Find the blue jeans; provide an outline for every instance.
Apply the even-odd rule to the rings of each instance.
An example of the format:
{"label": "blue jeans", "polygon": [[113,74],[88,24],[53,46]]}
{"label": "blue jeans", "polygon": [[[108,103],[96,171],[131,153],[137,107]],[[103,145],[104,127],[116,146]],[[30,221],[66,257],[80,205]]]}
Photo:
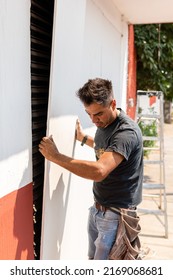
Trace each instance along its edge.
{"label": "blue jeans", "polygon": [[105,212],[96,209],[95,206],[91,206],[89,210],[88,227],[88,234],[89,242],[88,255],[89,259],[100,260],[105,260],[109,259],[109,253],[115,241],[116,237],[117,230],[119,222],[120,215],[110,210],[108,210]]}

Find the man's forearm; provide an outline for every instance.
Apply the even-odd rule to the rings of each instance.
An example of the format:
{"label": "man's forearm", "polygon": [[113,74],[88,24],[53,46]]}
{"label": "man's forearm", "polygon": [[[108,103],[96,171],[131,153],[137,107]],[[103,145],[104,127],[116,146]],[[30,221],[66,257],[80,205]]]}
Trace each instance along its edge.
{"label": "man's forearm", "polygon": [[[87,136],[87,139],[85,143],[86,145],[92,148],[94,147],[94,141],[93,137],[86,135],[83,137]],[[81,143],[82,141],[84,139],[81,139]]]}
{"label": "man's forearm", "polygon": [[[86,135],[81,126],[79,119],[78,119],[76,123],[76,140],[80,141],[81,143],[84,142],[85,142],[86,145],[87,145],[93,148],[94,146],[94,141],[93,137],[87,135]],[[87,136],[87,140],[85,141],[85,137]]]}
{"label": "man's forearm", "polygon": [[103,169],[104,169],[102,164],[97,161],[92,161],[80,160],[74,159],[65,155],[60,153],[57,148],[53,140],[52,136],[48,137],[43,137],[39,145],[39,150],[44,157],[48,160],[53,162],[73,173],[79,176],[84,178],[89,179],[96,181],[98,181],[102,180]]}
{"label": "man's forearm", "polygon": [[101,173],[102,169],[100,164],[98,162],[82,160],[73,159],[73,158],[67,156],[60,153],[57,153],[54,157],[49,160],[73,173],[78,176],[88,179],[96,181],[100,181],[101,177]]}

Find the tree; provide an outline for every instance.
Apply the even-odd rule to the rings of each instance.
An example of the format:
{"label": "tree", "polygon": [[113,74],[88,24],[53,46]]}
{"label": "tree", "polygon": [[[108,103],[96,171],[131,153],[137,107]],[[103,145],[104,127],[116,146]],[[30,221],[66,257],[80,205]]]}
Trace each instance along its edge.
{"label": "tree", "polygon": [[173,101],[173,22],[168,24],[158,24],[136,25],[134,26],[135,36],[135,43],[137,58],[137,89],[144,90],[150,90],[163,91],[164,96],[165,100]]}

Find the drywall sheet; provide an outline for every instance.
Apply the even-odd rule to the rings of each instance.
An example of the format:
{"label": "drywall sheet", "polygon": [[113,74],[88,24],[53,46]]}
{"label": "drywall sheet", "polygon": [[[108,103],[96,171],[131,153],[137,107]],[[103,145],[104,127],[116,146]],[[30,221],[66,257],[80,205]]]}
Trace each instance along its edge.
{"label": "drywall sheet", "polygon": [[[63,241],[61,246],[62,248],[60,258],[62,260],[88,260],[88,234],[87,230],[88,218],[88,214],[90,206],[93,205],[94,200],[93,199],[93,190],[92,192],[93,181],[91,180],[82,178],[73,174],[71,174],[69,193],[68,207],[67,208],[65,229],[63,237]],[[95,156],[94,149],[86,145],[82,146],[80,142],[76,140],[74,157],[77,159],[87,160],[91,161],[95,161]],[[85,134],[89,135],[94,136],[95,132],[95,127],[93,126],[84,130]]]}
{"label": "drywall sheet", "polygon": [[[64,233],[66,221],[66,215],[68,206],[70,183],[70,172],[62,168],[57,165],[46,160],[45,165],[45,178],[44,183],[43,206],[42,224],[41,245],[41,259],[60,259],[62,244]],[[49,135],[53,134],[52,135],[55,142],[60,152],[69,156],[73,156],[75,143],[75,136],[76,116],[62,116],[54,119],[50,119],[49,124]]]}

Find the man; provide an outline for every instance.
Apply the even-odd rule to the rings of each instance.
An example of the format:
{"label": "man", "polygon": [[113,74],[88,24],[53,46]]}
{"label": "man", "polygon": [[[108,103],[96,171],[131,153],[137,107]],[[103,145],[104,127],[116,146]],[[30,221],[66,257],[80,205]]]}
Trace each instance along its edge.
{"label": "man", "polygon": [[114,99],[112,85],[111,81],[99,78],[88,80],[88,81],[77,93],[77,94],[84,106],[86,112],[97,127],[95,138],[85,135],[79,121],[77,122],[76,139],[80,141],[82,145],[86,144],[94,148],[97,161],[77,160],[60,153],[55,144],[52,137],[44,137],[39,146],[39,150],[45,158],[57,164],[75,174],[84,178],[93,180],[94,205],[90,209],[88,224],[89,246],[88,255],[90,259],[100,260],[109,259],[109,253],[115,241],[120,217],[119,213],[113,209],[117,208],[119,209],[124,208],[129,210],[136,211],[137,205],[141,202],[142,196],[143,166],[143,145],[141,132],[137,124],[124,113],[121,109],[116,107],[116,100]]}

